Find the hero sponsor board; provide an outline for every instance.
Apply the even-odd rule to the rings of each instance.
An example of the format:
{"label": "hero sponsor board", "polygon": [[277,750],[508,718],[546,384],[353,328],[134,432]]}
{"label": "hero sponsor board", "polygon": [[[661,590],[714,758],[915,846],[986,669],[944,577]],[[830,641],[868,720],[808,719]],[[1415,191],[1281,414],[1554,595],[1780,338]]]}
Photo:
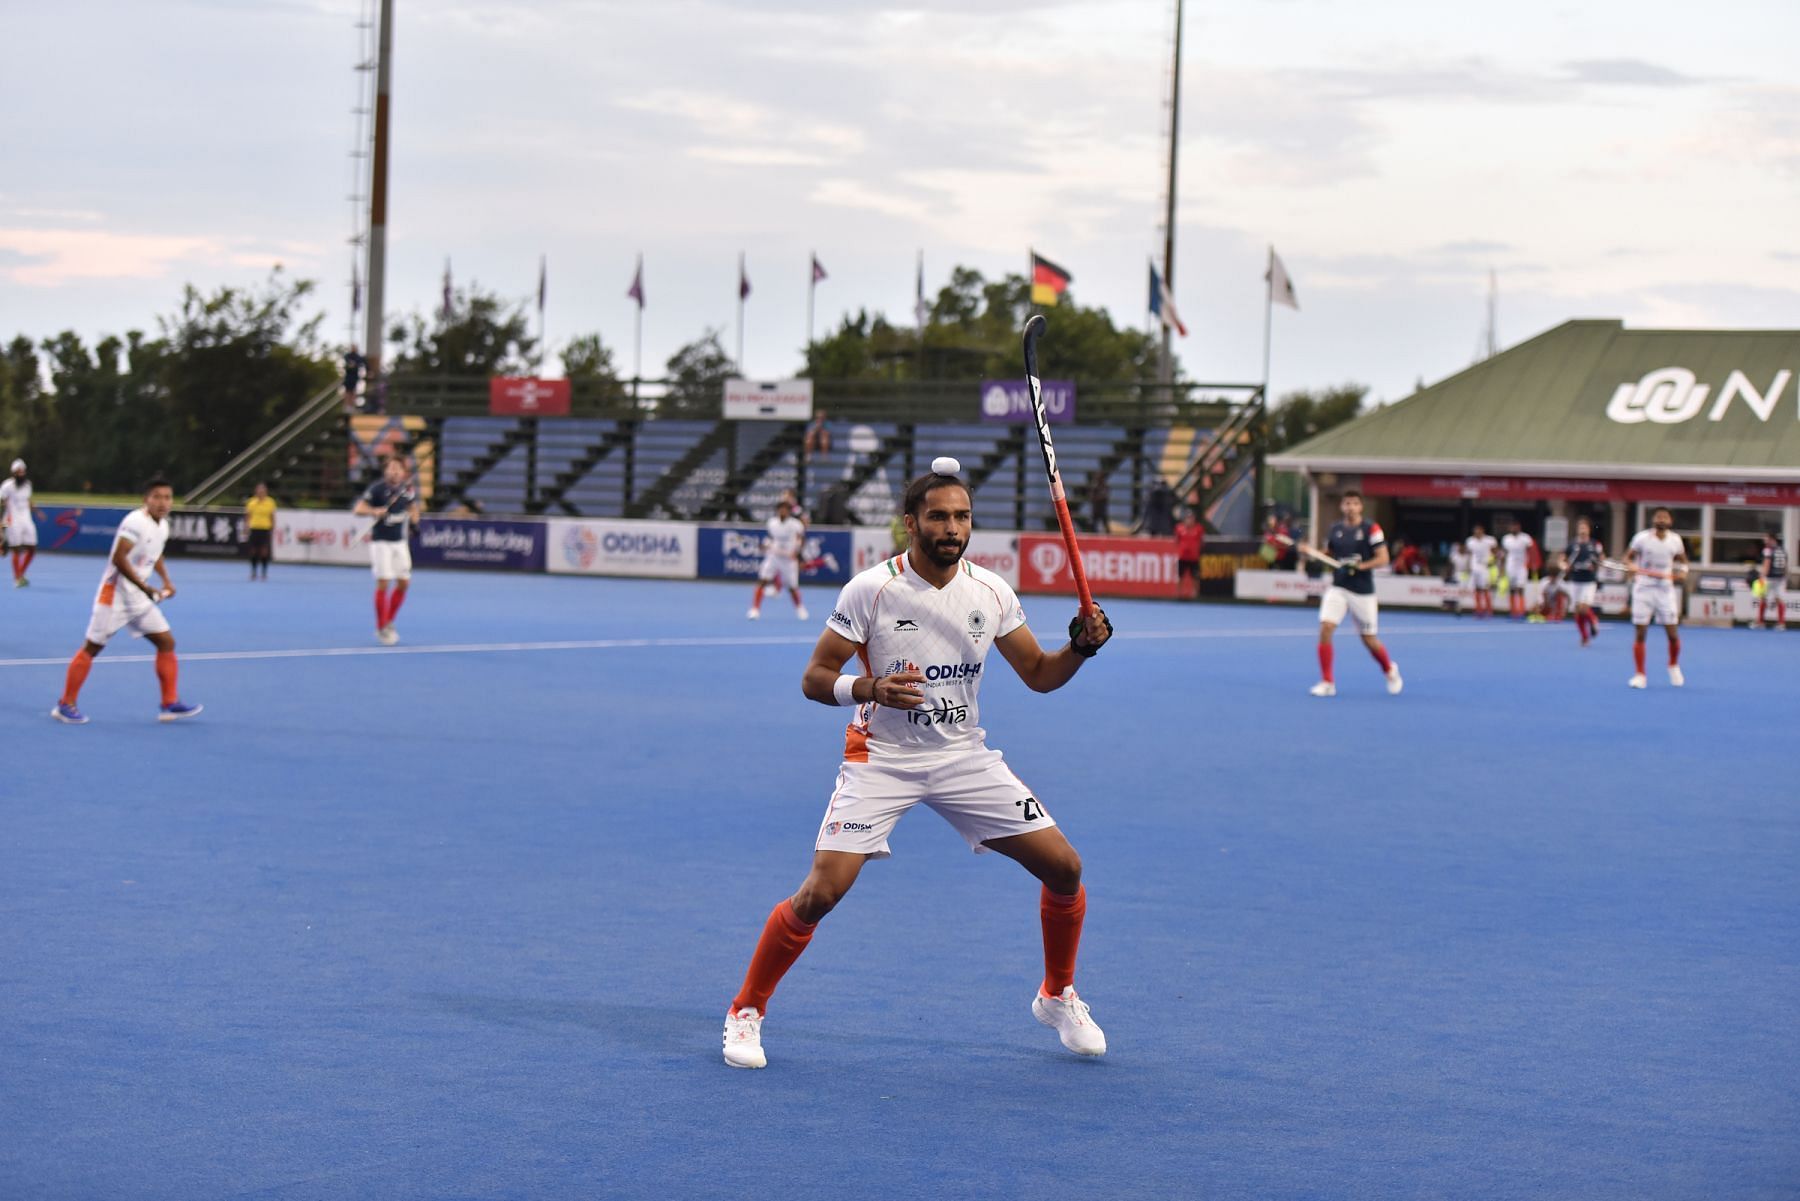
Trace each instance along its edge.
{"label": "hero sponsor board", "polygon": [[[757,578],[768,539],[764,529],[750,526],[701,526],[698,531],[698,574],[701,578],[753,580]],[[851,532],[847,530],[808,530],[801,554],[803,584],[842,583],[849,579],[853,569],[855,549]]]}
{"label": "hero sponsor board", "polygon": [[[1473,609],[1473,588],[1467,581],[1449,582],[1434,576],[1402,576],[1378,574],[1374,577],[1378,604],[1399,607],[1439,608],[1454,598],[1464,609]],[[1235,595],[1238,599],[1283,602],[1315,603],[1331,585],[1330,575],[1311,576],[1298,571],[1240,570],[1235,575]],[[1594,605],[1603,613],[1617,615],[1627,611],[1629,600],[1625,585],[1608,583],[1597,588]],[[1545,583],[1536,579],[1527,585],[1526,599],[1528,607],[1535,608],[1542,600]]]}
{"label": "hero sponsor board", "polygon": [[546,525],[540,522],[428,517],[423,520],[411,549],[414,565],[528,571],[544,571],[546,563]]}
{"label": "hero sponsor board", "polygon": [[[1081,538],[1079,545],[1090,589],[1097,595],[1144,597],[1174,597],[1178,575],[1174,543],[1171,539],[1112,537]],[[1018,540],[1019,577],[1018,590],[1023,593],[1053,593],[1074,595],[1075,585],[1066,547],[1060,535],[1020,534]]]}
{"label": "hero sponsor board", "polygon": [[372,524],[371,518],[359,517],[348,511],[325,510],[277,509],[273,534],[273,556],[276,561],[346,565],[366,565],[370,559],[366,536]]}
{"label": "hero sponsor board", "polygon": [[558,518],[549,521],[545,563],[551,573],[691,579],[696,576],[697,526],[680,522]]}

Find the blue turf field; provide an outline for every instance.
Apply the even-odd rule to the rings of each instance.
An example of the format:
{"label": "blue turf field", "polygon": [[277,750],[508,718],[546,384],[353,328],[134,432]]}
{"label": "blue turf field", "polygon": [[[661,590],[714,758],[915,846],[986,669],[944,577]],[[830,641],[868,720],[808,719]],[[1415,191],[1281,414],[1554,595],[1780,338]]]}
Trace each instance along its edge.
{"label": "blue turf field", "polygon": [[[0,1198],[817,1198],[1795,1198],[1800,1183],[1800,809],[1793,750],[1800,635],[1689,630],[1686,690],[1627,691],[1629,631],[1614,623],[1583,653],[1572,630],[1388,613],[1383,627],[1408,688],[1393,699],[1354,640],[1340,640],[1339,697],[1314,700],[1313,615],[1296,609],[1111,603],[1121,638],[1058,695],[1029,695],[993,655],[984,724],[1084,853],[1091,901],[1078,982],[1111,1042],[1104,1061],[1075,1061],[1027,1012],[1040,967],[1035,883],[997,855],[977,858],[928,810],[912,814],[781,987],[765,1032],[770,1069],[735,1073],[719,1062],[720,1021],[769,907],[800,880],[833,774],[844,715],[803,701],[797,679],[815,632],[773,601],[752,627],[740,586],[425,574],[400,617],[403,648],[373,646],[366,572],[277,567],[270,584],[246,584],[235,565],[175,562],[184,695],[208,707],[195,723],[159,726],[145,643],[117,639],[82,695],[93,724],[65,729],[46,717],[85,622],[100,559],[42,557],[32,589],[0,595],[5,783],[0,868]],[[1071,603],[1026,598],[1042,636],[1065,625]]]}

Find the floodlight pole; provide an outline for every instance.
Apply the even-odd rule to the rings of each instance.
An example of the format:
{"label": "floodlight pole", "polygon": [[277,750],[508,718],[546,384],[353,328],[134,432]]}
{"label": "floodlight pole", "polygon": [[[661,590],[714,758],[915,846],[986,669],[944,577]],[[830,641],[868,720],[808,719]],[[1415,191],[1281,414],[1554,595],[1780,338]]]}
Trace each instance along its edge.
{"label": "floodlight pole", "polygon": [[367,273],[367,315],[364,352],[371,386],[379,379],[384,338],[385,242],[387,218],[387,184],[389,153],[390,80],[393,13],[393,0],[380,0],[376,95],[375,102]]}

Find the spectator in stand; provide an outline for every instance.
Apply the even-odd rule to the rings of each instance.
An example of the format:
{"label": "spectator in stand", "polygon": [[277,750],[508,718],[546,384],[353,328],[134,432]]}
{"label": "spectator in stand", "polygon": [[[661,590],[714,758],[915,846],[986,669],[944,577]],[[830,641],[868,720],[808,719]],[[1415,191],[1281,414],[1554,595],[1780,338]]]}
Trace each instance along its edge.
{"label": "spectator in stand", "polygon": [[1205,538],[1204,530],[1194,509],[1187,508],[1174,532],[1178,566],[1177,599],[1197,600],[1199,593],[1201,555]]}
{"label": "spectator in stand", "polygon": [[803,461],[810,461],[813,457],[829,455],[831,450],[832,438],[827,421],[829,416],[821,408],[806,429],[803,439],[802,455]]}
{"label": "spectator in stand", "polygon": [[1293,568],[1296,554],[1293,537],[1289,526],[1277,514],[1271,513],[1266,517],[1262,536],[1264,549],[1262,556],[1273,568],[1279,570]]}
{"label": "spectator in stand", "polygon": [[1092,528],[1096,533],[1105,534],[1110,532],[1109,512],[1110,488],[1104,473],[1096,472],[1090,479],[1088,491],[1092,515]]}
{"label": "spectator in stand", "polygon": [[359,389],[367,369],[367,359],[360,354],[356,345],[352,344],[344,355],[343,395],[346,408],[354,411],[358,406]]}
{"label": "spectator in stand", "polygon": [[1144,510],[1144,532],[1151,537],[1169,537],[1173,532],[1174,526],[1175,492],[1159,474],[1154,479],[1147,493]]}
{"label": "spectator in stand", "polygon": [[1399,539],[1401,548],[1393,563],[1393,572],[1397,575],[1405,575],[1422,576],[1430,574],[1428,560],[1418,545]]}

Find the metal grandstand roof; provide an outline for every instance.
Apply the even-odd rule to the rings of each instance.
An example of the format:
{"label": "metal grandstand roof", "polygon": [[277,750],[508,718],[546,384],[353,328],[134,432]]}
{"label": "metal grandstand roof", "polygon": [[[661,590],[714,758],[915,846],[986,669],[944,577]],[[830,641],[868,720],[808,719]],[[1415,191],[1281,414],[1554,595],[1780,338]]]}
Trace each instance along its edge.
{"label": "metal grandstand roof", "polygon": [[1800,331],[1628,331],[1619,320],[1578,320],[1563,324],[1398,402],[1308,440],[1269,460],[1270,467],[1319,471],[1541,473],[1617,478],[1800,480]]}

